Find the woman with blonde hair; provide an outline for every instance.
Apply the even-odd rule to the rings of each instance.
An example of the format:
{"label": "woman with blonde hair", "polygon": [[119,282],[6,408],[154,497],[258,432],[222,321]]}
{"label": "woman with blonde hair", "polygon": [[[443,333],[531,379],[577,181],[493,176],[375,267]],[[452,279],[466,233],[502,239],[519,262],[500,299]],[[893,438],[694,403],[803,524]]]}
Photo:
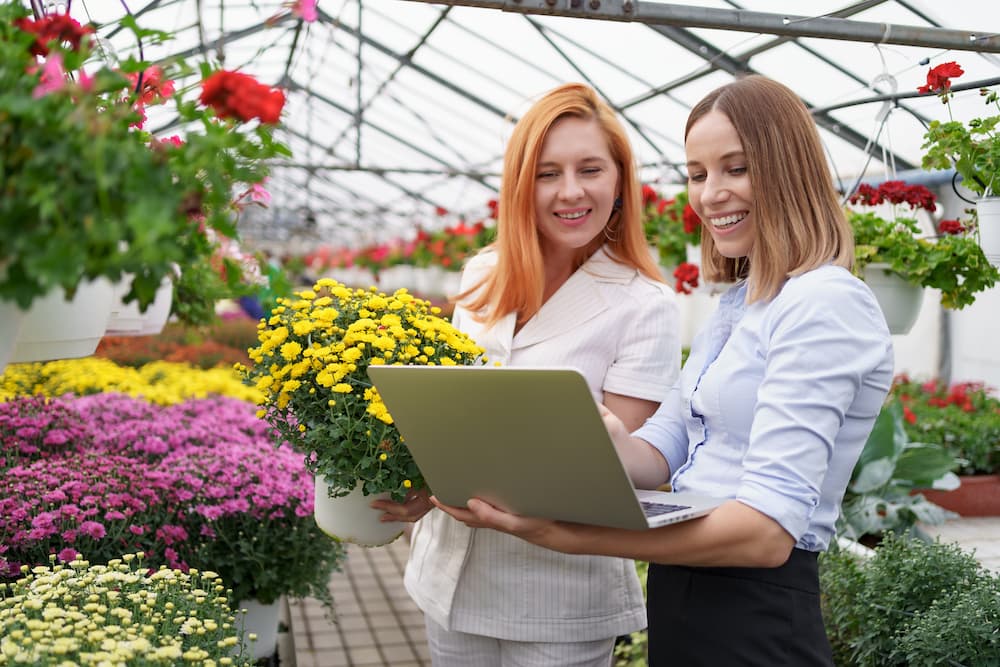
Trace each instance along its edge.
{"label": "woman with blonde hair", "polygon": [[[637,428],[655,411],[680,371],[677,308],[649,253],[641,225],[641,190],[629,141],[613,111],[588,86],[568,83],[545,94],[519,120],[507,144],[500,195],[496,242],[465,267],[453,321],[485,347],[490,360],[506,366],[565,366],[577,368],[585,377],[594,397],[630,428]],[[413,531],[404,584],[426,616],[429,647],[435,667],[505,667],[509,666],[608,667],[616,637],[646,627],[642,593],[632,561],[618,558],[562,555],[495,531],[471,529],[440,511],[432,511],[425,495],[416,494],[405,503],[375,502],[389,520],[419,520]],[[469,442],[470,456],[475,456],[476,442]]]}
{"label": "woman with blonde hair", "polygon": [[851,274],[852,237],[837,200],[816,127],[807,109],[790,89],[765,77],[751,76],[716,89],[691,110],[685,133],[690,202],[703,224],[703,268],[707,279],[736,281],[694,342],[678,384],[653,417],[637,430],[606,411],[604,420],[636,487],[653,489],[669,479],[675,490],[700,492],[727,500],[708,516],[647,531],[628,531],[514,516],[473,498],[465,508],[439,506],[469,526],[493,528],[564,553],[614,555],[650,561],[648,580],[649,665],[795,667],[833,664],[820,610],[817,554],[830,545],[846,485],[890,386],[893,370],[891,339],[880,308],[867,286]]}

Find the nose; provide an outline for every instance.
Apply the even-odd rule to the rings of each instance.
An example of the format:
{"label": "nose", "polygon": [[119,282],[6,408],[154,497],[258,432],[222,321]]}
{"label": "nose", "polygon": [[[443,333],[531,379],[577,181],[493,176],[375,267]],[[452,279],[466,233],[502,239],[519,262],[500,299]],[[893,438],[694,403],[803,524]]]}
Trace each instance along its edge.
{"label": "nose", "polygon": [[701,195],[701,200],[704,205],[716,204],[726,201],[730,195],[730,191],[724,182],[723,179],[717,176],[707,175],[703,184]]}
{"label": "nose", "polygon": [[559,192],[559,196],[562,200],[569,201],[574,201],[581,198],[584,194],[584,190],[578,178],[573,173],[568,173],[563,178]]}

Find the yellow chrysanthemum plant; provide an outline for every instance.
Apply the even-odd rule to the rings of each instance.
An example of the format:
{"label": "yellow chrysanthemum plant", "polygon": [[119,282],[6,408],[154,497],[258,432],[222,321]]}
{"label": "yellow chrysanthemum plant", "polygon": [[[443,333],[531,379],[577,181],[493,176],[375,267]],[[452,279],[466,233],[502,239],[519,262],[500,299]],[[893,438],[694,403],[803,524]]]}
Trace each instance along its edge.
{"label": "yellow chrysanthemum plant", "polygon": [[275,429],[279,441],[287,441],[305,456],[306,467],[315,475],[324,477],[332,497],[345,496],[359,487],[365,496],[388,492],[394,500],[403,500],[408,492],[426,485],[377,391],[366,374],[370,365],[477,365],[486,362],[482,348],[440,315],[440,309],[402,289],[390,294],[370,289],[350,288],[332,279],[321,279],[309,290],[297,292],[290,298],[279,300],[269,319],[258,324],[258,346],[249,350],[252,367],[238,367],[244,379],[263,394],[259,415]]}

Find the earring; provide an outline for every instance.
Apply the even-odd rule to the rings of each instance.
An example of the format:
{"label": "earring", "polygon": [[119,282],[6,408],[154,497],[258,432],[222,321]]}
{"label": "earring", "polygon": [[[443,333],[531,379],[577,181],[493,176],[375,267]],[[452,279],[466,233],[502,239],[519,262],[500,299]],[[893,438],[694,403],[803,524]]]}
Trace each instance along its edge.
{"label": "earring", "polygon": [[618,211],[623,207],[623,201],[620,196],[615,198],[612,209],[614,213]]}
{"label": "earring", "polygon": [[603,229],[603,233],[606,240],[613,243],[618,241],[618,229],[617,225],[613,230],[614,232],[612,235],[612,226],[609,222]]}

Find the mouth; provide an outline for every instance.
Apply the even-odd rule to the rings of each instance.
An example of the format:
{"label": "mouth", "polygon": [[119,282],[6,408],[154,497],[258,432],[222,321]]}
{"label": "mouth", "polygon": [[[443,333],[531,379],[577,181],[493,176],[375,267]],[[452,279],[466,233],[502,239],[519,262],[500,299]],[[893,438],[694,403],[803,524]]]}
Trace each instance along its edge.
{"label": "mouth", "polygon": [[731,228],[737,225],[745,219],[749,215],[749,211],[741,211],[741,212],[730,214],[725,216],[709,218],[709,221],[713,228],[719,230],[723,230]]}
{"label": "mouth", "polygon": [[567,225],[573,226],[584,223],[593,209],[586,208],[588,209],[579,209],[571,211],[561,211],[553,212],[553,215]]}

